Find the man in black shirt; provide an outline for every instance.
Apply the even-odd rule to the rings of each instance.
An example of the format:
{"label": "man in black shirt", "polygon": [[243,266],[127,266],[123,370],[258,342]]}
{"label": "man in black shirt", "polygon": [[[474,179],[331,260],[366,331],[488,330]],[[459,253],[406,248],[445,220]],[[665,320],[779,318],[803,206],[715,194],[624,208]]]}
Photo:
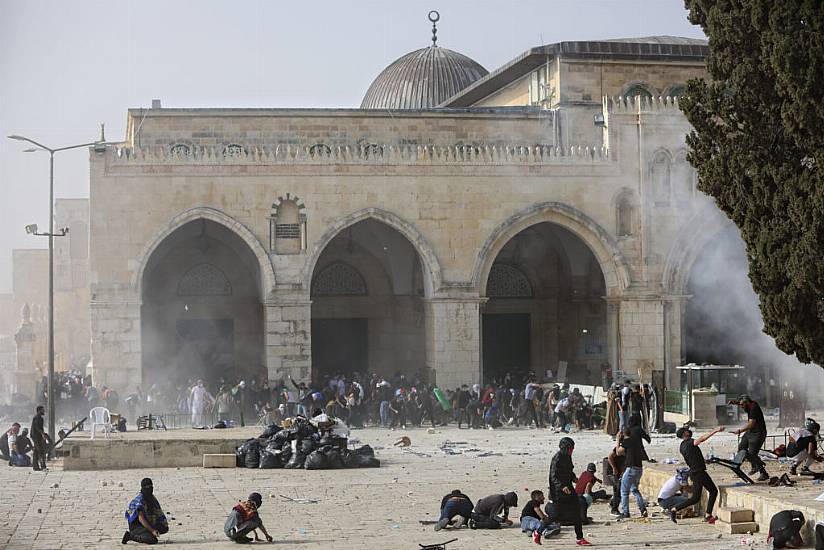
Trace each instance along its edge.
{"label": "man in black shirt", "polygon": [[511,526],[513,522],[508,518],[509,508],[517,506],[517,494],[513,492],[509,492],[505,494],[496,494],[485,497],[477,501],[471,516],[470,528],[477,529],[496,529],[502,526]]}
{"label": "man in black shirt", "polygon": [[643,474],[643,467],[642,463],[645,453],[641,439],[642,430],[638,427],[626,427],[616,454],[625,456],[625,469],[621,481],[621,518],[626,519],[630,518],[629,509],[629,495],[633,493],[642,517],[647,517],[648,513],[644,499],[640,492],[639,487],[640,480]]}
{"label": "man in black shirt", "polygon": [[741,428],[733,432],[737,435],[743,434],[740,439],[738,450],[747,450],[747,455],[746,459],[752,464],[752,471],[749,473],[761,472],[758,481],[765,481],[771,479],[766,470],[764,462],[760,458],[758,454],[762,447],[767,435],[767,430],[763,413],[758,403],[752,400],[750,396],[745,394],[740,396],[738,402],[739,406],[748,413],[748,422]]}
{"label": "man in black shirt", "polygon": [[45,413],[45,408],[41,405],[36,407],[36,415],[33,417],[31,425],[31,437],[33,449],[33,458],[32,462],[33,470],[38,471],[47,471],[46,462],[46,456],[48,453],[48,446],[47,435],[44,429],[44,421],[43,417]]}
{"label": "man in black shirt", "polygon": [[708,499],[705,517],[704,521],[710,524],[714,524],[716,519],[712,512],[718,493],[717,487],[706,471],[705,461],[699,445],[718,433],[724,431],[724,427],[719,427],[696,440],[692,439],[692,431],[687,427],[681,427],[676,433],[677,437],[681,439],[680,452],[690,470],[690,477],[693,483],[693,489],[691,497],[685,502],[668,510],[671,521],[676,522],[676,515],[679,510],[692,506],[700,501],[702,490],[706,487],[708,494]]}
{"label": "man in black shirt", "polygon": [[531,499],[526,504],[521,512],[520,523],[522,531],[531,535],[535,544],[541,544],[542,537],[548,537],[556,534],[560,532],[560,525],[554,522],[546,515],[542,509],[545,499],[543,492],[539,490],[533,490],[530,495]]}

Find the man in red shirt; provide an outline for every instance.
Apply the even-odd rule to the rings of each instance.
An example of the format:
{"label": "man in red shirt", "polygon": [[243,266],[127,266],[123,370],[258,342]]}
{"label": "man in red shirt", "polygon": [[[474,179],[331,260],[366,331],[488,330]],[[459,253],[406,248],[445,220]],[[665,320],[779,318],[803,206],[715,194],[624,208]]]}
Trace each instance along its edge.
{"label": "man in red shirt", "polygon": [[599,500],[609,500],[611,497],[602,489],[593,492],[593,488],[596,483],[603,483],[595,474],[596,468],[595,463],[588,463],[585,473],[584,471],[577,481],[575,488],[577,494],[585,498],[587,502],[587,506],[591,506],[594,501]]}

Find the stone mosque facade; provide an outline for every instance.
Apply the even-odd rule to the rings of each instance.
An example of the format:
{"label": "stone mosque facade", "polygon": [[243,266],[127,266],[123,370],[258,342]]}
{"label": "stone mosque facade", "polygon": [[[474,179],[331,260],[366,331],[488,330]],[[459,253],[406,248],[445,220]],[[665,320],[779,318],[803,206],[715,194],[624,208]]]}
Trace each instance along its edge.
{"label": "stone mosque facade", "polygon": [[128,391],[163,377],[310,379],[350,372],[419,375],[445,388],[534,371],[541,378],[600,385],[606,378],[628,377],[677,387],[675,368],[683,360],[682,323],[690,268],[700,248],[728,223],[711,202],[696,191],[696,174],[686,160],[685,137],[690,128],[676,101],[687,79],[705,74],[706,41],[663,36],[646,38],[561,43],[532,48],[491,73],[470,58],[435,44],[399,58],[378,75],[358,109],[189,109],[153,107],[129,110],[125,141],[100,153],[90,152],[90,279],[91,373],[96,383]]}

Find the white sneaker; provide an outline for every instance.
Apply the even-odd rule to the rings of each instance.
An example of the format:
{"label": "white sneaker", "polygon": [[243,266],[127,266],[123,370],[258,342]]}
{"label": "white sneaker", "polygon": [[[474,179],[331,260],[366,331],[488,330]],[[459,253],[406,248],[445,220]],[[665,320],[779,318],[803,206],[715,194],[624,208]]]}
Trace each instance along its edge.
{"label": "white sneaker", "polygon": [[460,528],[464,525],[465,521],[464,517],[459,515],[452,518],[452,527],[456,529]]}

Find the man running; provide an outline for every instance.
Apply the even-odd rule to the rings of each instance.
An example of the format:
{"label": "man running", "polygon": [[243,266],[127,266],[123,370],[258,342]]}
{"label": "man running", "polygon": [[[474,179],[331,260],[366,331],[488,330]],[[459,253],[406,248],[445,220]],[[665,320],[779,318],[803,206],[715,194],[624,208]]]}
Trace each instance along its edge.
{"label": "man running", "polygon": [[737,403],[748,415],[748,422],[743,427],[732,432],[737,435],[743,434],[739,442],[738,451],[746,450],[747,454],[746,458],[752,465],[751,475],[760,472],[759,481],[768,481],[770,477],[766,470],[764,462],[759,457],[759,453],[767,436],[767,430],[763,413],[758,403],[753,400],[749,395],[744,394],[739,397]]}
{"label": "man running", "polygon": [[560,522],[573,522],[576,538],[576,544],[580,546],[587,546],[592,544],[584,538],[582,527],[581,501],[575,491],[574,483],[576,479],[572,457],[575,445],[574,441],[569,437],[563,437],[559,442],[559,451],[553,456],[550,467],[549,480],[550,498],[552,503],[550,517],[554,520]]}
{"label": "man running", "polygon": [[692,495],[688,500],[669,509],[670,520],[677,524],[676,515],[679,510],[692,506],[700,501],[703,489],[706,488],[708,495],[707,507],[704,521],[710,524],[714,524],[716,519],[712,512],[718,493],[718,489],[707,472],[704,457],[699,446],[701,444],[717,433],[724,431],[724,427],[719,427],[695,440],[692,437],[694,433],[687,427],[680,427],[676,433],[677,438],[681,439],[680,452],[689,468],[690,477],[693,483]]}

